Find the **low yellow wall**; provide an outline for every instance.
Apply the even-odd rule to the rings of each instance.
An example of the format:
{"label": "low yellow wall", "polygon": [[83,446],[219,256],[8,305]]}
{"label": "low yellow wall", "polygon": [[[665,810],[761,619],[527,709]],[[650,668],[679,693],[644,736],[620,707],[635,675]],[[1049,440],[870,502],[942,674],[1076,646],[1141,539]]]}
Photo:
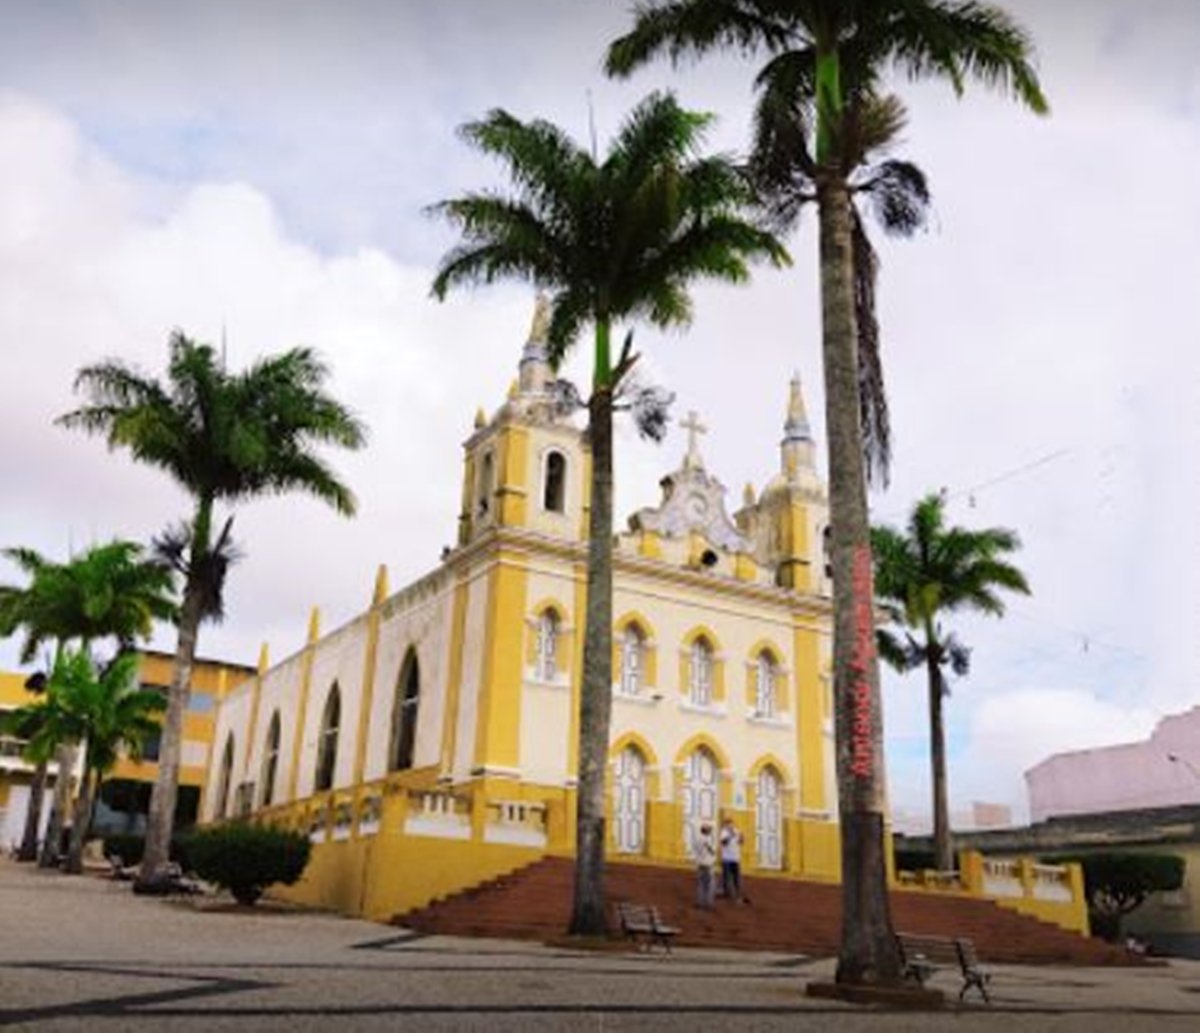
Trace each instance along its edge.
{"label": "low yellow wall", "polygon": [[387,921],[400,914],[511,871],[538,859],[544,851],[532,848],[389,834],[353,840],[314,844],[311,860],[303,878],[293,887],[273,887],[271,896],[377,921]]}

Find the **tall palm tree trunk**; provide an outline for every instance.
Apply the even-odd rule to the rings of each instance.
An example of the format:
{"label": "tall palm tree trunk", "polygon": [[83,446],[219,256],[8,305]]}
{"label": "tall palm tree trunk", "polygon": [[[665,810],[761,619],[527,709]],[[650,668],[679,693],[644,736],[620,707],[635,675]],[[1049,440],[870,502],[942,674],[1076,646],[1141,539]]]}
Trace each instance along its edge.
{"label": "tall palm tree trunk", "polygon": [[174,670],[162,727],[157,776],[151,795],[147,819],[145,849],[137,880],[138,888],[154,888],[161,880],[160,873],[168,863],[176,806],[182,743],[183,721],[190,694],[190,686],[201,613],[201,590],[195,575],[189,575],[181,608]]}
{"label": "tall palm tree trunk", "polygon": [[55,759],[57,770],[50,814],[39,860],[39,867],[48,868],[55,867],[59,864],[62,833],[70,804],[72,774],[77,760],[77,743],[64,743],[57,747]]}
{"label": "tall palm tree trunk", "polygon": [[612,388],[609,382],[608,323],[597,324],[597,370],[589,410],[589,427],[592,456],[592,490],[590,507],[585,634],[580,711],[576,862],[573,907],[569,932],[578,935],[603,935],[607,927],[604,887],[605,819],[605,786],[612,707],[612,646],[611,642],[613,559],[612,523],[613,501],[613,427]]}
{"label": "tall palm tree trunk", "polygon": [[829,463],[834,612],[834,697],[842,863],[843,929],[836,978],[839,983],[884,983],[900,981],[900,963],[890,917],[884,849],[884,795],[881,704],[874,638],[873,577],[861,439],[849,191],[843,174],[826,164],[818,179],[822,336]]}
{"label": "tall palm tree trunk", "polygon": [[943,702],[945,693],[936,644],[933,639],[927,638],[926,657],[929,679],[929,707],[931,738],[932,784],[933,804],[933,833],[936,868],[941,871],[950,871],[954,866],[953,845],[949,820],[948,803],[947,774]]}
{"label": "tall palm tree trunk", "polygon": [[75,806],[66,870],[71,874],[81,874],[83,869],[82,858],[83,850],[90,827],[93,808],[94,786],[97,779],[96,773],[89,767],[85,767],[80,790]]}
{"label": "tall palm tree trunk", "polygon": [[134,889],[153,891],[161,886],[163,871],[168,863],[177,801],[184,715],[187,708],[199,627],[203,614],[204,589],[202,565],[207,559],[211,535],[212,499],[201,497],[193,527],[188,570],[180,612],[174,669],[161,736],[157,778],[152,791],[147,818],[145,850]]}
{"label": "tall palm tree trunk", "polygon": [[48,760],[41,760],[35,770],[31,784],[22,841],[17,854],[17,860],[23,862],[36,861],[38,854],[38,835],[40,830],[42,809],[44,802],[45,788],[48,776]]}

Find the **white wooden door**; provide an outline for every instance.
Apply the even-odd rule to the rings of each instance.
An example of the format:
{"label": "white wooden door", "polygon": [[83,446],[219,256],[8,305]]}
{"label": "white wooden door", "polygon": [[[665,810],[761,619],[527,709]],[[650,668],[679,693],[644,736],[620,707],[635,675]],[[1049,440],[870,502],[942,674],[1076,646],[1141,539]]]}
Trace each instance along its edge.
{"label": "white wooden door", "polygon": [[782,842],[782,813],[780,780],[772,768],[764,768],[759,774],[757,782],[756,811],[756,855],[760,866],[766,868],[781,868],[783,859]]}
{"label": "white wooden door", "polygon": [[643,853],[645,848],[646,779],[644,757],[636,747],[626,747],[618,756],[613,781],[616,849],[621,853]]}
{"label": "white wooden door", "polygon": [[700,825],[706,823],[716,827],[718,792],[718,773],[716,761],[708,750],[701,748],[690,754],[685,768],[683,788],[683,830],[685,851],[689,857],[694,857],[696,840]]}

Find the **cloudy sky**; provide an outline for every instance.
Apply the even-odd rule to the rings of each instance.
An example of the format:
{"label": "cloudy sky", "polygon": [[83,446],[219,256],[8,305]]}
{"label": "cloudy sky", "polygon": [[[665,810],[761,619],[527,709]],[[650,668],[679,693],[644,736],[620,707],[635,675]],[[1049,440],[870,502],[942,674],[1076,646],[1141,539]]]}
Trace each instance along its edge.
{"label": "cloudy sky", "polygon": [[[731,58],[673,72],[661,65],[615,85],[599,72],[604,44],[628,25],[627,3],[598,0],[465,0],[401,4],[370,0],[155,3],[151,0],[0,1],[0,483],[0,544],[30,545],[56,557],[116,535],[144,539],[187,512],[187,501],[165,478],[50,422],[72,406],[71,377],[80,364],[116,355],[160,373],[171,328],[226,345],[231,365],[300,343],[316,346],[333,367],[332,388],[370,424],[370,449],[336,461],[362,503],[352,524],[299,497],[241,509],[236,526],[247,555],[229,581],[229,621],[202,634],[201,652],[251,662],[265,639],[278,659],[301,644],[307,608],[317,602],[331,626],[367,602],[376,563],[388,563],[394,587],[431,568],[454,533],[461,445],[477,406],[501,401],[529,322],[529,291],[504,285],[434,303],[427,294],[433,267],[452,237],[421,208],[464,189],[501,184],[500,172],[463,147],[453,127],[496,106],[554,120],[585,140],[590,106],[602,141],[644,92],[669,85],[687,105],[719,113],[712,145],[738,153],[745,146],[753,63]],[[955,522],[1017,528],[1034,597],[1014,603],[1005,621],[959,620],[959,633],[975,647],[973,675],[955,685],[949,707],[952,799],[1025,803],[1021,772],[1050,752],[1142,737],[1162,715],[1200,702],[1200,548],[1197,544],[1200,361],[1195,303],[1200,277],[1200,14],[1192,0],[1014,0],[1008,5],[1033,32],[1053,117],[1040,120],[995,95],[900,83],[912,115],[902,152],[926,168],[936,204],[929,230],[912,241],[882,244],[881,314],[897,455],[891,489],[872,498],[876,520],[899,522],[920,493],[946,487]],[[697,289],[695,325],[684,335],[638,331],[654,374],[711,425],[703,446],[709,466],[735,491],[774,472],[789,374],[802,373],[818,429],[822,410],[812,223],[793,240],[794,269],[758,272],[749,288]],[[891,795],[907,812],[928,809],[924,687],[916,676],[886,681]],[[622,511],[648,503],[683,447],[677,431],[658,449],[623,436],[617,457]],[[16,663],[13,646],[0,644],[0,666]]]}

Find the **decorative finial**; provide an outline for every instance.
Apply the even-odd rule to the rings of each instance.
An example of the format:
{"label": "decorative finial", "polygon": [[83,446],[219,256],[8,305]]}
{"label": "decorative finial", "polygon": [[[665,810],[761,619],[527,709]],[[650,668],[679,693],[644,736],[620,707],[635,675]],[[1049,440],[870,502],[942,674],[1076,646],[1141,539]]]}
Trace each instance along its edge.
{"label": "decorative finial", "polygon": [[268,643],[264,641],[261,645],[258,661],[258,672],[260,676],[266,673],[269,668],[269,647]]}
{"label": "decorative finial", "polygon": [[744,507],[750,507],[755,505],[756,501],[756,496],[755,489],[752,483],[747,482],[744,488],[743,495],[743,503]]}
{"label": "decorative finial", "polygon": [[318,640],[320,636],[320,610],[318,606],[313,606],[310,613],[307,638],[308,645],[315,644]]}
{"label": "decorative finial", "polygon": [[679,421],[679,426],[688,432],[688,444],[684,462],[685,468],[703,468],[703,462],[699,452],[698,443],[698,436],[709,429],[699,421],[698,414],[694,411],[689,411],[686,419]]}
{"label": "decorative finial", "polygon": [[483,428],[487,422],[486,414],[483,407],[478,407],[474,420],[474,428],[477,430]]}
{"label": "decorative finial", "polygon": [[513,379],[510,384],[507,394],[507,398],[511,400],[517,397],[519,390],[519,383],[517,379]]}
{"label": "decorative finial", "polygon": [[373,592],[372,601],[372,605],[377,606],[384,602],[388,594],[388,570],[386,564],[379,564],[376,575]]}
{"label": "decorative finial", "polygon": [[811,441],[812,437],[803,396],[800,376],[796,371],[791,379],[787,417],[785,424],[785,441]]}
{"label": "decorative finial", "polygon": [[551,308],[549,295],[544,291],[539,290],[536,296],[534,312],[529,333],[529,342],[544,345],[548,343],[551,315]]}

